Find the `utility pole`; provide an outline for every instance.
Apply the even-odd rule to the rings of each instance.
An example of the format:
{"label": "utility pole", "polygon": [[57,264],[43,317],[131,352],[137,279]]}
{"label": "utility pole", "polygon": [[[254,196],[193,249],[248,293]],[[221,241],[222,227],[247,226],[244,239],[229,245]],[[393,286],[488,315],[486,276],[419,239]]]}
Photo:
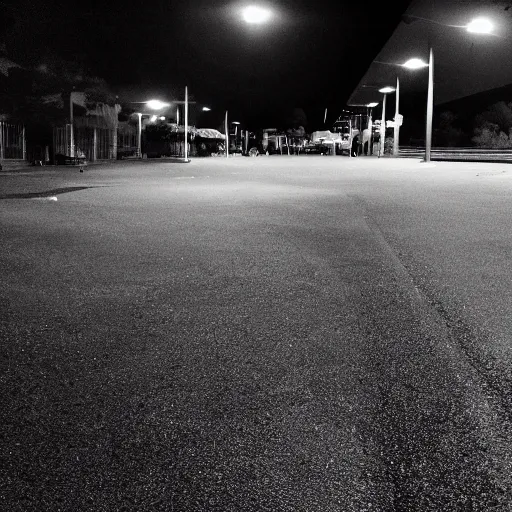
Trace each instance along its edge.
{"label": "utility pole", "polygon": [[427,104],[426,125],[425,150],[425,162],[430,162],[431,158],[432,134],[433,103],[433,92],[434,82],[433,84],[434,60],[433,49],[431,46],[430,50],[429,63],[429,71],[428,94]]}
{"label": "utility pole", "polygon": [[384,153],[385,138],[386,130],[386,101],[387,95],[388,94],[384,93],[382,109],[382,115],[380,133],[380,138],[379,157],[383,155]]}
{"label": "utility pole", "polygon": [[396,98],[395,107],[394,130],[393,152],[393,156],[397,157],[399,152],[399,133],[400,129],[399,116],[399,98],[400,88],[399,79],[397,76],[396,87]]}
{"label": "utility pole", "polygon": [[70,111],[70,157],[74,157],[75,156],[74,145],[74,136],[73,115],[73,93],[71,90],[70,95],[69,105]]}
{"label": "utility pole", "polygon": [[184,137],[184,156],[185,162],[188,162],[188,88],[186,85],[185,90],[185,104],[184,125],[184,130],[185,128]]}
{"label": "utility pole", "polygon": [[229,156],[229,141],[228,122],[228,112],[226,109],[225,118],[225,150],[226,158],[230,157]]}
{"label": "utility pole", "polygon": [[[142,158],[141,144],[142,140],[142,113],[137,113],[138,119],[137,143],[137,153],[138,158]],[[95,132],[95,137],[96,135],[96,130]]]}

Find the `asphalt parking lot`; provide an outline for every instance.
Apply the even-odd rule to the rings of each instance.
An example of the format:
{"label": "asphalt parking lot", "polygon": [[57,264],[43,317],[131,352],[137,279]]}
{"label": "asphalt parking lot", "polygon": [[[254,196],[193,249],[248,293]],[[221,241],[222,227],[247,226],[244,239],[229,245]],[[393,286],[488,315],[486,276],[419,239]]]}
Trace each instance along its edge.
{"label": "asphalt parking lot", "polygon": [[77,168],[40,168],[0,172],[2,395],[2,476],[0,506],[3,510],[346,511],[510,510],[512,506],[512,318],[512,227],[512,166],[499,164],[437,162],[426,164],[413,160],[308,156],[304,157],[210,158],[185,163],[150,161],[90,166],[81,174]]}

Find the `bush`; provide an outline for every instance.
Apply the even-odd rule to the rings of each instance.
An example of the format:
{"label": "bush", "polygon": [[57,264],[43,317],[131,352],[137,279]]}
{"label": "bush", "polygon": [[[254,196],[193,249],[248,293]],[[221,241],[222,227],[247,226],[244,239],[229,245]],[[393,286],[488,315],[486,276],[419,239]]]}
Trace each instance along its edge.
{"label": "bush", "polygon": [[512,148],[512,127],[509,131],[508,135],[504,132],[500,130],[498,124],[488,123],[482,127],[475,129],[475,135],[471,140],[478,146],[493,149],[501,149]]}

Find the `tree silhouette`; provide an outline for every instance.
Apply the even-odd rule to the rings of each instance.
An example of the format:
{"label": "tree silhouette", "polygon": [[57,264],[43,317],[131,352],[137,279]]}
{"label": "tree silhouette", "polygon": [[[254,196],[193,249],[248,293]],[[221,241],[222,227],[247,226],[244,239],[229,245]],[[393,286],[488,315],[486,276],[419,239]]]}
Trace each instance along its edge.
{"label": "tree silhouette", "polygon": [[475,121],[474,136],[472,140],[475,144],[482,147],[497,148],[512,148],[512,103],[507,103],[501,101],[492,105],[484,112],[475,117]]}

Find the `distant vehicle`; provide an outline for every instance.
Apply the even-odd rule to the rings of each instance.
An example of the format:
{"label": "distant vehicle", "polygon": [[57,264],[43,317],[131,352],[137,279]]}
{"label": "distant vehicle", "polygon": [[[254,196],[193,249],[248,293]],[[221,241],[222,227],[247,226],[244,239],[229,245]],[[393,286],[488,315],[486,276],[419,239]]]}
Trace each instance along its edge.
{"label": "distant vehicle", "polygon": [[341,142],[337,151],[340,154],[350,154],[354,145],[354,141],[360,137],[360,130],[355,127],[355,116],[348,116],[342,117],[340,116],[334,124],[333,129],[334,132],[340,134],[341,138]]}
{"label": "distant vehicle", "polygon": [[332,145],[328,145],[323,143],[323,141],[321,142],[311,142],[307,143],[304,147],[304,150],[305,154],[322,154],[320,155],[328,154],[332,152]]}

